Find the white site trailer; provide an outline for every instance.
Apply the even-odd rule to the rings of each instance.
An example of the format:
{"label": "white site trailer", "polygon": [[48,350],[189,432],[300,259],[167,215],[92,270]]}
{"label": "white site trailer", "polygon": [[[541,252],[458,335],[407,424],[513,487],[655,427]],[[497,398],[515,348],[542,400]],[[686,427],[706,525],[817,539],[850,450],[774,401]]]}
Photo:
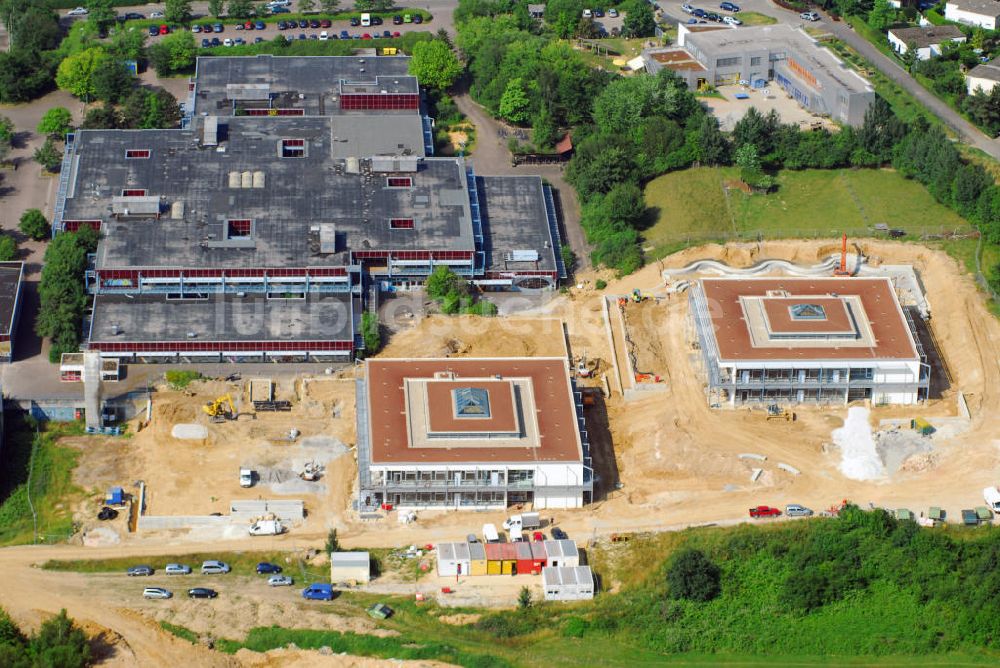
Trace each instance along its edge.
{"label": "white site trailer", "polygon": [[468,543],[439,543],[436,548],[437,554],[438,576],[447,576],[466,575],[470,574],[470,565],[471,557]]}
{"label": "white site trailer", "polygon": [[544,546],[547,557],[547,565],[553,567],[576,567],[580,565],[579,551],[575,542],[571,540],[548,540],[544,542]]}
{"label": "white site trailer", "polygon": [[542,569],[543,588],[545,600],[586,600],[594,598],[595,587],[593,575],[590,566],[578,566],[574,567],[546,567]]}

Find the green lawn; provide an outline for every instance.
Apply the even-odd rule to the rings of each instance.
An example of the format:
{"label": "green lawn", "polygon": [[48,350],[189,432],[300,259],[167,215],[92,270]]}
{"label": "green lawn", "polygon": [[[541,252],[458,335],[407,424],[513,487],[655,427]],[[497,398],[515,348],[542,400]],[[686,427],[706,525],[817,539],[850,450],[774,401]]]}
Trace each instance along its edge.
{"label": "green lawn", "polygon": [[771,16],[755,12],[740,12],[737,17],[742,21],[744,26],[772,25],[777,23],[777,19]]}
{"label": "green lawn", "polygon": [[968,223],[954,212],[936,203],[921,184],[907,180],[890,170],[819,170],[783,171],[777,175],[777,191],[764,195],[748,195],[737,189],[724,190],[724,183],[738,181],[738,169],[708,167],[669,173],[650,182],[646,189],[646,203],[657,211],[657,222],[643,233],[645,245],[656,257],[693,241],[732,238],[757,238],[758,234],[772,238],[792,238],[835,237],[844,232],[856,235],[866,233],[878,223],[916,233],[925,228],[948,231],[970,229]]}

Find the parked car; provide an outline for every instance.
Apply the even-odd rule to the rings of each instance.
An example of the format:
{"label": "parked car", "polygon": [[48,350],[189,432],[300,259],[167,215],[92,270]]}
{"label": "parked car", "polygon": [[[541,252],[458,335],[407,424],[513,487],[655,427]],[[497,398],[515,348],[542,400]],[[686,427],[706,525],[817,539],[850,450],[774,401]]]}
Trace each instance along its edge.
{"label": "parked car", "polygon": [[270,586],[290,586],[293,584],[293,580],[290,576],[284,575],[273,575],[268,578],[267,583]]}
{"label": "parked car", "polygon": [[149,18],[153,19],[154,18],[163,18],[165,14],[161,11],[154,11],[149,14]]}
{"label": "parked car", "polygon": [[290,13],[290,9],[286,7],[272,7],[269,11],[273,14],[277,14]]}
{"label": "parked car", "polygon": [[157,26],[151,26],[148,28],[148,32],[149,36],[158,36],[159,34],[159,27]]}
{"label": "parked car", "polygon": [[254,38],[254,44],[258,44],[263,42],[264,40],[264,38],[259,36]]}
{"label": "parked car", "polygon": [[422,24],[423,20],[422,15],[418,14],[414,14],[412,18],[412,22],[415,24]]}
{"label": "parked car", "polygon": [[164,569],[164,573],[168,575],[176,574],[183,575],[189,574],[193,571],[190,567],[184,564],[174,563],[168,563]]}
{"label": "parked car", "polygon": [[219,23],[215,23],[214,25],[213,23],[213,31],[216,33],[221,33],[225,30],[223,24]]}
{"label": "parked car", "polygon": [[361,37],[361,39],[365,40],[369,40],[373,38],[372,37],[371,34],[367,33],[364,33]]}
{"label": "parked car", "polygon": [[782,514],[780,510],[776,508],[763,505],[755,507],[749,509],[749,514],[751,518],[770,517],[776,517]]}
{"label": "parked car", "polygon": [[311,34],[307,37],[311,40],[316,40],[318,39],[318,35],[316,34]]}
{"label": "parked car", "polygon": [[277,23],[277,29],[280,31],[286,30],[288,26],[286,22],[282,20]]}
{"label": "parked car", "polygon": [[254,24],[254,28],[257,30],[265,30],[266,27],[263,21],[257,20]]}
{"label": "parked car", "polygon": [[224,46],[228,47],[232,47],[234,44],[233,40],[230,38],[225,38],[223,42]]}
{"label": "parked car", "polygon": [[297,38],[299,40],[306,40],[307,38],[307,37],[304,33],[300,33]]}
{"label": "parked car", "polygon": [[612,18],[615,18],[619,16],[619,14],[618,10],[614,8],[610,8],[608,11],[608,16]]}
{"label": "parked car", "polygon": [[720,9],[736,13],[740,11],[740,7],[731,2],[725,1],[720,3]]}
{"label": "parked car", "polygon": [[819,14],[813,11],[808,12],[804,12],[800,14],[800,19],[811,21],[819,21],[820,19]]}
{"label": "parked car", "polygon": [[235,25],[235,30],[240,31],[246,30],[244,24],[240,23]]}
{"label": "parked car", "polygon": [[216,47],[220,46],[221,42],[220,38],[217,37],[213,37],[211,41],[211,46]]}
{"label": "parked car", "polygon": [[382,603],[374,603],[367,608],[367,614],[375,619],[386,619],[393,614],[393,610],[388,606]]}
{"label": "parked car", "polygon": [[393,38],[397,38],[401,37],[401,33],[399,31],[395,31],[391,34]]}
{"label": "parked car", "polygon": [[681,5],[681,10],[684,12],[689,14],[693,14],[695,8],[691,5],[687,3],[685,3]]}
{"label": "parked car", "polygon": [[591,9],[584,9],[582,12],[582,18],[591,18],[593,17],[593,13]]}
{"label": "parked car", "polygon": [[342,30],[340,33],[340,39],[344,40],[346,39],[350,39],[350,35],[347,30]]}
{"label": "parked car", "polygon": [[479,542],[477,537],[476,534],[471,533],[467,535],[467,543],[477,543]]}
{"label": "parked car", "polygon": [[796,504],[788,504],[785,509],[785,514],[790,517],[803,516],[809,516],[813,515],[813,511],[806,507]]}
{"label": "parked car", "polygon": [[332,26],[332,22],[328,19],[324,19],[320,21],[320,27],[323,28],[329,28]]}
{"label": "parked car", "polygon": [[309,27],[313,29],[316,29],[320,27],[320,21],[317,19],[311,19],[309,22]]}
{"label": "parked car", "polygon": [[257,574],[277,574],[282,572],[282,568],[278,565],[267,562],[261,562],[257,564],[256,569]]}
{"label": "parked car", "polygon": [[124,15],[125,20],[141,20],[145,18],[143,14],[135,12],[129,12]]}
{"label": "parked car", "polygon": [[533,542],[541,542],[545,540],[544,534],[540,531],[534,531],[532,534],[532,538]]}
{"label": "parked car", "polygon": [[371,20],[371,25],[376,26],[381,25],[383,24],[383,20],[382,18],[377,16],[373,16],[370,20]]}
{"label": "parked car", "polygon": [[552,528],[550,532],[553,539],[556,540],[567,540],[568,536],[565,531],[559,528]]}
{"label": "parked car", "polygon": [[408,14],[404,14],[403,17],[403,22],[408,24],[413,22],[413,18],[412,15]]}
{"label": "parked car", "polygon": [[162,587],[146,587],[143,592],[143,597],[147,599],[168,599],[172,598],[172,592]]}
{"label": "parked car", "polygon": [[201,47],[206,48],[210,46],[210,40],[204,37],[201,41]]}
{"label": "parked car", "polygon": [[188,590],[188,594],[189,598],[215,598],[219,595],[215,590],[203,587],[197,587]]}
{"label": "parked car", "polygon": [[166,35],[170,33],[170,27],[164,24],[159,26],[159,35]]}
{"label": "parked car", "polygon": [[118,516],[118,510],[105,506],[101,508],[98,514],[98,519],[103,521],[108,520],[115,520]]}
{"label": "parked car", "polygon": [[200,25],[196,24],[195,24],[191,26],[191,32],[194,33],[201,33],[202,29]]}
{"label": "parked car", "polygon": [[90,12],[84,7],[77,7],[67,12],[67,16],[81,16],[86,15]]}
{"label": "parked car", "polygon": [[713,12],[707,12],[705,18],[711,21],[721,23],[722,19],[721,15]]}
{"label": "parked car", "polygon": [[300,19],[297,24],[300,29],[304,29],[309,27],[309,23],[308,21],[304,19]]}
{"label": "parked car", "polygon": [[401,15],[395,15],[392,17],[392,21],[394,25],[399,25],[403,23],[403,19]]}
{"label": "parked car", "polygon": [[251,21],[246,21],[243,25],[243,29],[248,30],[253,30],[254,28],[254,23]]}
{"label": "parked car", "polygon": [[733,16],[726,16],[722,18],[722,22],[731,25],[737,26],[742,25],[743,22],[739,19]]}
{"label": "parked car", "polygon": [[388,30],[384,30],[382,33],[382,38],[383,38],[387,39],[392,37],[392,33]]}
{"label": "parked car", "polygon": [[201,569],[201,574],[220,574],[229,573],[231,569],[229,565],[224,562],[216,560],[208,560],[203,562]]}
{"label": "parked car", "polygon": [[139,565],[127,568],[127,576],[152,576],[154,573],[154,569],[147,565]]}
{"label": "parked car", "polygon": [[329,39],[329,35],[327,31],[323,30],[325,31],[320,32],[319,39],[323,41],[327,41]]}
{"label": "parked car", "polygon": [[211,24],[203,24],[202,28],[202,32],[205,33],[211,33],[215,30]]}
{"label": "parked car", "polygon": [[593,17],[596,18],[603,18],[604,16],[604,11],[601,9],[594,9],[593,12]]}
{"label": "parked car", "polygon": [[349,22],[351,27],[355,27],[360,26],[360,19],[356,17],[352,17]]}
{"label": "parked car", "polygon": [[302,597],[308,600],[324,600],[328,601],[333,599],[333,589],[331,584],[315,583],[302,590]]}

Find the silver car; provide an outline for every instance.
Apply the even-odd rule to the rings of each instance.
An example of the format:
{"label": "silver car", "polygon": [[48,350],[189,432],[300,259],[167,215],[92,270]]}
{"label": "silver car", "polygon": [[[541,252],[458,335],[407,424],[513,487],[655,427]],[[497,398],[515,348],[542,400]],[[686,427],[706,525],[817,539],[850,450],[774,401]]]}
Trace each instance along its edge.
{"label": "silver car", "polygon": [[231,572],[230,566],[224,562],[216,560],[209,560],[202,563],[201,574],[222,574]]}
{"label": "silver car", "polygon": [[165,566],[164,572],[168,575],[175,574],[187,575],[192,572],[191,568],[184,564],[170,563]]}
{"label": "silver car", "polygon": [[290,586],[293,584],[293,580],[290,576],[284,575],[273,575],[268,578],[267,582],[269,586],[275,587],[280,586]]}
{"label": "silver car", "polygon": [[801,517],[810,516],[814,515],[813,510],[798,504],[790,504],[786,506],[785,511],[786,516],[793,517]]}
{"label": "silver car", "polygon": [[147,599],[168,599],[172,598],[172,592],[164,588],[158,587],[146,587],[143,592],[143,597]]}

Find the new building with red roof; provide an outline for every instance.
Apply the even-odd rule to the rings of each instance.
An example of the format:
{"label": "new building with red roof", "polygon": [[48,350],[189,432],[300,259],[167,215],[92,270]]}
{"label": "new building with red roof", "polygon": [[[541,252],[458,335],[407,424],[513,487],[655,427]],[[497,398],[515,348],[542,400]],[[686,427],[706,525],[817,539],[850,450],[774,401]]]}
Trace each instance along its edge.
{"label": "new building with red roof", "polygon": [[911,404],[926,399],[931,371],[917,337],[911,316],[901,306],[890,278],[773,277],[769,278],[703,278],[689,293],[691,311],[708,379],[709,400],[714,404],[840,402],[869,399],[874,403]]}

